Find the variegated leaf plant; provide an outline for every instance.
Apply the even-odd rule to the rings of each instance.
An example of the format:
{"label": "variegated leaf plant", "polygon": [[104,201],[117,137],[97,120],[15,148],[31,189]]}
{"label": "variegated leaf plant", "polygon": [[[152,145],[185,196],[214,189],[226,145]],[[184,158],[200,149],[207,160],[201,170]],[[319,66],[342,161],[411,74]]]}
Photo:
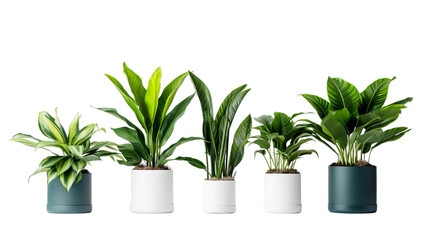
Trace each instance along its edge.
{"label": "variegated leaf plant", "polygon": [[[29,178],[34,175],[43,172],[47,172],[47,182],[49,184],[53,180],[58,177],[67,192],[82,179],[82,170],[92,161],[101,160],[101,157],[108,156],[112,157],[121,155],[116,152],[116,144],[108,141],[96,142],[91,142],[90,139],[97,131],[106,131],[102,128],[98,129],[96,124],[90,124],[82,128],[79,127],[79,122],[81,115],[78,113],[74,118],[71,123],[67,134],[65,130],[61,124],[57,114],[57,110],[55,110],[55,119],[47,111],[39,112],[38,122],[39,128],[43,135],[51,139],[47,141],[39,139],[27,134],[18,133],[12,137],[11,141],[18,142],[30,147],[37,149],[43,149],[49,151],[52,155],[43,159],[39,165],[39,167]],[[60,153],[54,152],[54,149],[59,149]]]}

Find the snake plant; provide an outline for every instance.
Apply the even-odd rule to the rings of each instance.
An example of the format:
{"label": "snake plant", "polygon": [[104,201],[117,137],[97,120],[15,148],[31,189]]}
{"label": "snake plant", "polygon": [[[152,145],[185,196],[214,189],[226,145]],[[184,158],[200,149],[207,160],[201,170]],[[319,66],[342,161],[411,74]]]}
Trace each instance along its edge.
{"label": "snake plant", "polygon": [[[115,150],[116,144],[108,141],[96,142],[91,142],[90,139],[97,131],[104,131],[103,128],[97,129],[97,124],[90,124],[82,128],[79,127],[79,122],[81,115],[77,114],[72,121],[69,128],[68,135],[62,126],[55,110],[56,115],[54,119],[47,111],[39,112],[38,121],[39,128],[43,135],[51,139],[47,141],[39,139],[27,134],[19,133],[13,136],[12,141],[18,142],[30,147],[37,149],[43,149],[49,151],[52,155],[43,159],[39,165],[39,167],[29,178],[34,175],[43,172],[47,172],[47,182],[48,184],[58,176],[62,184],[67,191],[82,179],[82,170],[92,161],[101,160],[101,157],[108,156],[112,158],[120,154],[114,151],[102,150],[102,148],[107,148],[111,150]],[[51,148],[58,149],[59,153],[54,152]]]}
{"label": "snake plant", "polygon": [[[245,118],[238,127],[235,133],[231,146],[229,147],[229,136],[230,128],[236,113],[243,99],[250,89],[246,89],[246,85],[242,85],[231,92],[223,101],[218,110],[216,115],[214,115],[211,94],[204,82],[191,72],[188,72],[190,76],[195,88],[200,101],[203,117],[203,132],[206,160],[206,165],[207,179],[214,178],[220,179],[225,178],[233,178],[235,175],[235,169],[242,159],[244,155],[244,148],[249,139],[252,125],[252,120],[250,114]],[[229,148],[231,152],[228,153]]]}
{"label": "snake plant", "polygon": [[199,139],[199,137],[192,137],[182,138],[162,151],[161,150],[167,142],[173,132],[175,124],[183,115],[194,94],[187,97],[179,103],[170,111],[168,111],[179,88],[189,73],[181,74],[164,88],[160,96],[161,84],[161,77],[162,73],[161,68],[157,68],[149,80],[147,89],[143,86],[141,78],[124,63],[123,70],[128,80],[129,85],[134,98],[129,94],[118,80],[107,74],[108,79],[112,82],[134,113],[141,127],[139,127],[123,116],[114,108],[96,108],[118,118],[126,123],[129,127],[113,128],[115,134],[129,142],[118,146],[119,151],[123,154],[123,158],[117,163],[129,166],[133,166],[144,165],[148,167],[165,168],[165,164],[172,160],[181,160],[186,161],[193,166],[198,168],[205,169],[204,164],[197,159],[189,157],[182,157],[170,158],[177,147],[184,143]]}
{"label": "snake plant", "polygon": [[284,113],[279,112],[275,112],[273,117],[269,115],[263,115],[254,119],[262,125],[253,128],[259,131],[259,135],[251,137],[255,139],[251,144],[257,144],[261,149],[255,151],[255,157],[258,153],[263,156],[269,168],[268,172],[287,173],[296,172],[295,165],[297,160],[302,156],[314,153],[317,155],[317,151],[310,149],[300,149],[303,144],[313,140],[312,135],[314,133],[310,127],[303,123],[296,123],[299,121],[294,121],[294,118],[304,113],[300,113],[294,114],[290,117]]}
{"label": "snake plant", "polygon": [[370,84],[363,92],[359,92],[355,86],[348,82],[340,78],[332,78],[328,77],[327,86],[329,101],[315,95],[307,94],[301,94],[314,108],[322,121],[320,125],[311,121],[307,121],[309,126],[316,132],[315,137],[327,146],[338,155],[338,164],[343,165],[353,165],[360,161],[365,161],[369,162],[372,150],[387,142],[394,141],[399,139],[411,129],[405,127],[397,127],[385,130],[383,129],[395,121],[399,116],[404,108],[406,108],[405,104],[412,101],[411,97],[400,100],[388,105],[384,105],[386,100],[390,84],[395,78],[390,79],[386,78],[379,79]]}

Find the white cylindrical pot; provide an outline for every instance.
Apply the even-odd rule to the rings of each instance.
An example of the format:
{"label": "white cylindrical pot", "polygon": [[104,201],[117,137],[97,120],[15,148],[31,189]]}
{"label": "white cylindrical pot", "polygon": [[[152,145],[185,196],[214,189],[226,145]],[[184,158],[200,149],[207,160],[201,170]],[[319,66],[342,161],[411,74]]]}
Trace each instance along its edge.
{"label": "white cylindrical pot", "polygon": [[301,203],[301,176],[299,173],[295,174],[288,174],[266,173],[264,181],[264,208],[266,212],[271,213],[300,213],[302,208]]}
{"label": "white cylindrical pot", "polygon": [[233,213],[236,211],[235,194],[235,180],[205,180],[203,188],[204,188],[203,192],[203,210],[207,213]]}
{"label": "white cylindrical pot", "polygon": [[174,211],[173,196],[173,170],[132,170],[131,175],[131,198],[130,211],[136,213],[170,213]]}

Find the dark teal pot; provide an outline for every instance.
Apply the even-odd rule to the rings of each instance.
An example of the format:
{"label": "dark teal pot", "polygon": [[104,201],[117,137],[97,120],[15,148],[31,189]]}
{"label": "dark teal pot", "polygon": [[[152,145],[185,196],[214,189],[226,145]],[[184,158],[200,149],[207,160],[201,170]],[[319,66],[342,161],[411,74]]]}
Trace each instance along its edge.
{"label": "dark teal pot", "polygon": [[360,167],[356,166],[329,166],[329,203],[328,207],[330,212],[341,213],[374,213],[377,209],[376,197],[377,193],[376,188],[376,166],[364,166]]}
{"label": "dark teal pot", "polygon": [[92,211],[91,196],[91,173],[82,173],[82,180],[78,183],[72,187],[68,193],[61,183],[60,179],[59,177],[51,181],[48,186],[48,196],[47,211],[50,213],[89,213]]}

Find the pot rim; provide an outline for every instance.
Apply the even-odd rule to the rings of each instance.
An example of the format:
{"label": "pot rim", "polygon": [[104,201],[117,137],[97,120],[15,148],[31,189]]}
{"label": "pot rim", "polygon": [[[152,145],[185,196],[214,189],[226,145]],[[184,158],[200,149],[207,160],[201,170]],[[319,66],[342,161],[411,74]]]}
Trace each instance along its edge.
{"label": "pot rim", "polygon": [[329,165],[329,167],[338,167],[353,168],[359,168],[372,167],[376,168],[376,167],[375,165],[365,166],[355,166],[343,165],[337,166]]}

